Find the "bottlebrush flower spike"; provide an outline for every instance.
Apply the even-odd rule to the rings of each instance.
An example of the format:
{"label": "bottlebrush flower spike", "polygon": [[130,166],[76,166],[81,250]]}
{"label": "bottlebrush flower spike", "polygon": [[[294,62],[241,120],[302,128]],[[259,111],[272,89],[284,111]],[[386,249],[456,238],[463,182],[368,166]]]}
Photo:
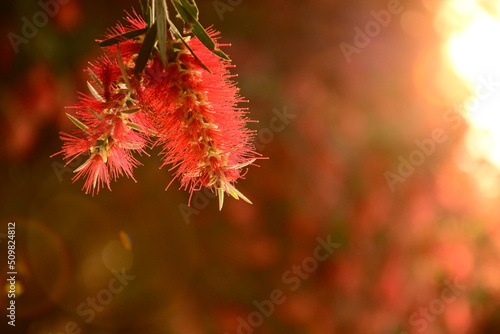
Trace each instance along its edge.
{"label": "bottlebrush flower spike", "polygon": [[207,186],[219,196],[219,209],[223,207],[225,193],[251,203],[234,185],[243,176],[247,167],[259,157],[251,143],[256,132],[247,129],[246,109],[238,107],[238,103],[243,102],[229,72],[230,62],[226,54],[219,49],[217,32],[204,30],[198,21],[198,11],[194,0],[185,1],[171,0],[179,18],[184,21],[184,32],[195,36],[183,36],[168,17],[166,0],[142,0],[143,9],[146,13],[146,22],[134,12],[125,19],[126,23],[109,30],[104,39],[98,43],[104,48],[106,55],[89,70],[92,80],[87,84],[92,96],[82,95],[75,116],[68,115],[78,129],[72,135],[63,133],[61,137],[64,142],[62,153],[69,162],[82,155],[88,155],[86,162],[76,169],[74,181],[82,177],[86,178],[83,189],[94,194],[106,185],[110,190],[110,180],[124,175],[133,179],[132,169],[140,164],[134,157],[134,153],[142,154],[152,138],[155,145],[162,145],[163,166],[170,165],[176,179],[180,180],[180,188],[190,191],[190,200],[194,191]]}
{"label": "bottlebrush flower spike", "polygon": [[141,132],[141,128],[136,122],[143,123],[140,114],[130,114],[130,104],[133,103],[128,91],[124,85],[119,65],[105,56],[88,71],[93,79],[87,83],[92,96],[81,94],[79,106],[75,106],[77,117],[68,115],[78,128],[73,135],[62,133],[61,138],[64,142],[62,151],[55,154],[62,153],[69,163],[81,155],[88,155],[88,159],[79,167],[75,171],[74,182],[82,177],[87,177],[83,187],[86,193],[97,193],[104,184],[110,189],[110,180],[124,175],[133,179],[132,169],[140,163],[133,157],[132,152],[143,153],[147,142],[147,137]]}
{"label": "bottlebrush flower spike", "polygon": [[[251,203],[244,195],[235,188],[234,183],[243,176],[242,169],[255,161],[256,154],[251,142],[254,133],[246,128],[245,109],[236,107],[238,103],[243,101],[238,95],[238,89],[232,81],[228,70],[229,62],[223,60],[208,50],[196,37],[187,41],[189,46],[199,59],[195,58],[188,48],[179,41],[174,42],[176,49],[175,57],[164,71],[159,57],[154,58],[149,69],[145,75],[145,88],[142,92],[142,97],[155,113],[160,136],[157,142],[163,146],[164,165],[172,165],[175,170],[174,177],[180,179],[181,188],[189,190],[191,194],[202,187],[212,188],[219,195],[219,208],[222,208],[225,193]],[[210,31],[210,37],[215,37],[216,33]],[[200,60],[210,71],[201,65]]]}

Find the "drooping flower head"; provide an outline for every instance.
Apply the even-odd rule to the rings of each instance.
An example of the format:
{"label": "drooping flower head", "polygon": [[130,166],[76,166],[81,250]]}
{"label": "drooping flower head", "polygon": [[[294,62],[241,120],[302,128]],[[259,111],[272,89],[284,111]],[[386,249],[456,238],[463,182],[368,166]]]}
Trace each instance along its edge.
{"label": "drooping flower head", "polygon": [[84,188],[86,193],[97,193],[104,184],[110,189],[110,180],[124,175],[133,179],[132,169],[139,164],[132,152],[143,153],[148,140],[135,121],[140,120],[141,116],[136,114],[137,110],[130,107],[131,99],[128,91],[122,82],[120,68],[116,62],[104,56],[88,70],[92,78],[88,83],[92,96],[81,94],[79,106],[74,107],[76,111],[76,117],[70,116],[71,120],[78,126],[73,135],[63,133],[61,137],[64,142],[62,152],[69,163],[79,156],[87,155],[88,159],[79,167],[75,170],[76,174],[73,179],[77,180],[82,177],[86,177]]}
{"label": "drooping flower head", "polygon": [[[69,162],[80,155],[88,155],[86,162],[76,169],[74,180],[85,177],[85,192],[97,192],[104,186],[110,187],[110,180],[124,175],[133,179],[132,169],[140,164],[134,156],[135,152],[141,155],[151,139],[154,145],[162,145],[163,166],[169,165],[181,187],[192,193],[206,186],[216,192],[219,197],[219,207],[222,208],[225,193],[251,202],[235,188],[235,183],[245,175],[244,168],[253,163],[258,155],[251,143],[255,132],[246,129],[246,109],[237,106],[242,100],[228,70],[230,66],[229,58],[220,50],[216,32],[193,29],[194,37],[182,35],[166,17],[166,2],[163,7],[149,8],[148,20],[144,20],[134,12],[125,19],[126,25],[119,24],[108,32],[100,44],[107,54],[89,69],[90,76],[89,87],[91,95],[82,95],[76,110],[76,117],[69,116],[78,128],[73,135],[63,134],[64,147],[61,152]],[[174,2],[175,7],[186,27],[198,25],[196,6]],[[157,17],[151,21],[151,13],[156,13]]]}
{"label": "drooping flower head", "polygon": [[[146,71],[144,80],[146,83],[142,98],[155,110],[158,127],[160,134],[158,141],[163,147],[164,165],[170,165],[175,169],[174,177],[179,179],[183,188],[191,192],[206,187],[213,188],[219,196],[219,203],[222,208],[224,192],[235,197],[250,201],[234,187],[234,183],[243,176],[242,169],[255,161],[256,154],[251,143],[253,133],[246,128],[245,109],[237,107],[242,100],[238,95],[238,89],[232,81],[228,70],[229,62],[223,60],[205,48],[198,39],[194,38],[188,41],[189,46],[199,59],[195,58],[191,52],[179,42],[175,56],[164,71],[159,57],[154,58],[149,71]],[[211,37],[217,36],[214,32]]]}

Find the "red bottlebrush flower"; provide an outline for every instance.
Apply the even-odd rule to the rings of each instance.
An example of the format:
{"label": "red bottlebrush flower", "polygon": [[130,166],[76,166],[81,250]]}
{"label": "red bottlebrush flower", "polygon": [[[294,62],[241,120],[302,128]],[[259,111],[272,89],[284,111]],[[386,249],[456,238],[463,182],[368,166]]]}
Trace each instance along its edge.
{"label": "red bottlebrush flower", "polygon": [[141,46],[140,40],[136,39],[127,39],[122,35],[137,32],[144,32],[147,26],[145,21],[134,10],[131,15],[129,14],[125,17],[126,25],[119,23],[114,27],[108,30],[108,32],[104,35],[104,39],[97,42],[102,42],[105,40],[113,39],[119,41],[119,44],[113,44],[105,47],[106,51],[111,54],[116,54],[119,47],[122,59],[126,62],[130,61],[132,57],[137,56]]}
{"label": "red bottlebrush flower", "polygon": [[[220,209],[223,205],[224,193],[251,202],[235,188],[234,183],[243,176],[242,169],[255,161],[257,155],[251,143],[254,133],[246,128],[245,109],[237,107],[238,102],[244,102],[238,95],[238,89],[231,80],[231,76],[228,70],[229,64],[204,47],[197,38],[189,40],[188,44],[199,59],[195,58],[190,51],[178,41],[176,58],[170,61],[164,71],[159,56],[155,58],[146,72],[144,80],[146,88],[141,92],[141,97],[157,115],[157,125],[160,137],[158,141],[163,147],[164,165],[170,164],[175,171],[174,177],[180,179],[182,189],[187,189],[192,193],[204,186],[217,190]],[[200,64],[200,60],[209,70]],[[211,32],[211,37],[217,35]]]}
{"label": "red bottlebrush flower", "polygon": [[84,186],[86,193],[93,192],[91,193],[98,192],[102,186],[106,185],[110,190],[110,180],[115,179],[119,176],[125,175],[131,178],[135,181],[132,174],[132,168],[140,163],[131,155],[130,151],[117,145],[112,145],[103,153],[98,151],[98,148],[91,149],[91,156],[86,162],[75,170],[76,174],[74,178],[76,181],[81,177],[87,177]]}
{"label": "red bottlebrush flower", "polygon": [[[183,189],[189,190],[190,194],[202,187],[208,187],[217,192],[221,209],[225,193],[252,203],[233,186],[244,174],[243,169],[254,162],[258,154],[251,143],[255,132],[246,129],[246,109],[237,106],[242,100],[228,70],[230,64],[226,55],[218,49],[215,32],[193,31],[198,38],[181,37],[180,33],[168,20],[165,26],[153,19],[153,24],[147,23],[134,12],[126,18],[126,24],[110,29],[100,44],[105,50],[107,55],[88,70],[92,78],[89,86],[92,96],[82,95],[75,117],[69,117],[79,128],[74,135],[62,134],[64,144],[62,152],[70,162],[77,156],[89,154],[88,160],[76,170],[74,181],[82,177],[86,178],[84,188],[86,192],[97,192],[104,186],[110,187],[110,180],[124,175],[133,179],[132,169],[140,163],[133,156],[134,152],[143,153],[150,137],[156,137],[156,144],[162,145],[163,165],[170,165],[174,171],[174,180],[179,179]],[[166,20],[164,11],[161,20]],[[150,9],[149,14],[158,12]]]}
{"label": "red bottlebrush flower", "polygon": [[148,140],[142,132],[142,127],[137,123],[145,123],[143,114],[138,113],[139,109],[129,107],[133,101],[126,87],[118,64],[108,58],[104,58],[89,70],[93,80],[88,84],[93,96],[82,95],[76,112],[77,117],[70,116],[70,118],[78,127],[74,135],[63,133],[61,138],[64,142],[62,153],[69,163],[77,157],[86,154],[90,155],[88,160],[75,170],[76,174],[73,180],[77,180],[83,176],[87,178],[83,188],[88,192],[97,193],[104,184],[110,189],[110,180],[124,175],[133,179],[132,169],[140,163],[133,157],[132,152],[143,153]]}
{"label": "red bottlebrush flower", "polygon": [[[146,23],[142,17],[133,9],[132,14],[127,13],[127,15],[124,19],[127,24],[125,25],[119,23],[114,27],[109,29],[105,35],[105,39],[114,38],[128,32],[135,31],[146,27]],[[123,41],[127,41],[127,39],[123,37]]]}

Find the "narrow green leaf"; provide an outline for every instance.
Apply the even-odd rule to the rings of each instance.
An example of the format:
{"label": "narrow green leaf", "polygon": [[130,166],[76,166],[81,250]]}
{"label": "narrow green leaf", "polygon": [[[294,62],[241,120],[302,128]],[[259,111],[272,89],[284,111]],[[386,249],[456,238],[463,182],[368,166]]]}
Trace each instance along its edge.
{"label": "narrow green leaf", "polygon": [[117,61],[119,65],[122,76],[126,86],[129,92],[132,92],[132,88],[129,80],[127,71],[125,67],[125,65],[121,56],[121,53],[120,48],[118,45],[117,52]]}
{"label": "narrow green leaf", "polygon": [[90,68],[88,68],[88,71],[92,79],[100,88],[104,90],[104,86],[102,82]]}
{"label": "narrow green leaf", "polygon": [[135,66],[134,71],[136,75],[140,73],[145,67],[147,63],[153,49],[156,41],[157,31],[157,26],[156,21],[150,28],[147,33],[142,44],[137,58]]}
{"label": "narrow green leaf", "polygon": [[235,187],[228,186],[227,190],[229,194],[233,197],[238,200],[239,198],[239,194]]}
{"label": "narrow green leaf", "polygon": [[183,6],[179,1],[180,0],[172,0],[172,3],[177,12],[179,16],[186,24],[193,25],[194,21],[198,20],[186,9]]}
{"label": "narrow green leaf", "polygon": [[88,106],[87,105],[87,110],[95,117],[100,121],[102,121],[103,118],[99,115],[91,108]]}
{"label": "narrow green leaf", "polygon": [[105,102],[105,100],[97,91],[92,84],[88,81],[87,80],[87,85],[91,93],[95,99],[101,102]]}
{"label": "narrow green leaf", "polygon": [[148,8],[148,12],[147,17],[148,21],[148,27],[151,27],[154,22],[154,13],[152,1],[153,0],[149,1],[150,4]]}
{"label": "narrow green leaf", "polygon": [[230,61],[229,55],[228,57],[222,50],[221,50],[217,48],[213,50],[213,53],[220,57],[220,58]]}
{"label": "narrow green leaf", "polygon": [[223,207],[224,201],[224,190],[222,188],[218,188],[217,190],[219,199],[219,211],[221,211]]}
{"label": "narrow green leaf", "polygon": [[227,187],[226,191],[237,200],[241,198],[242,199],[245,201],[250,204],[254,204],[252,202],[231,184],[228,184]]}
{"label": "narrow green leaf", "polygon": [[227,165],[227,169],[240,169],[252,164],[256,161],[256,159],[252,159],[248,161],[241,164],[234,165],[228,166]]}
{"label": "narrow green leaf", "polygon": [[250,204],[253,204],[249,199],[240,192],[237,190],[236,190],[238,193],[240,198],[244,200],[246,202]]}
{"label": "narrow green leaf", "polygon": [[67,113],[66,114],[71,121],[79,128],[83,130],[87,130],[89,128],[79,120],[73,116]]}
{"label": "narrow green leaf", "polygon": [[220,57],[224,59],[229,61],[230,59],[223,51],[215,47],[215,43],[206,32],[205,30],[197,20],[193,24],[193,34],[210,50],[215,54]]}
{"label": "narrow green leaf", "polygon": [[199,11],[197,6],[195,2],[195,0],[172,0],[173,2],[177,2],[181,4],[183,8],[191,14],[191,16],[198,20],[199,15]]}
{"label": "narrow green leaf", "polygon": [[155,21],[157,24],[157,28],[158,32],[157,35],[158,39],[160,55],[164,67],[166,67],[167,61],[167,24],[168,14],[167,9],[166,0],[156,0],[156,16]]}
{"label": "narrow green leaf", "polygon": [[134,129],[138,131],[142,131],[143,130],[141,126],[135,123],[131,122],[127,122],[127,125]]}
{"label": "narrow green leaf", "polygon": [[122,110],[121,113],[128,114],[132,114],[137,112],[141,110],[140,108],[131,108],[133,109]]}
{"label": "narrow green leaf", "polygon": [[127,40],[130,39],[134,38],[143,34],[147,32],[147,28],[143,28],[141,29],[135,30],[127,32],[99,42],[99,46],[101,47],[105,47],[117,44]]}
{"label": "narrow green leaf", "polygon": [[206,31],[196,18],[177,1],[181,0],[173,0],[174,7],[183,20],[188,23],[192,25],[192,31],[195,36],[211,51],[218,56],[226,60],[230,60],[228,56],[221,50],[217,48],[215,43],[212,38],[208,35]]}
{"label": "narrow green leaf", "polygon": [[149,0],[139,0],[140,5],[142,14],[145,16],[149,6],[148,5]]}
{"label": "narrow green leaf", "polygon": [[142,14],[148,26],[150,25],[150,11],[149,0],[139,0],[140,3]]}
{"label": "narrow green leaf", "polygon": [[195,53],[189,45],[184,39],[181,35],[177,28],[171,22],[170,24],[171,28],[176,38],[180,39],[181,41],[191,53],[193,56],[199,63],[202,67],[210,73],[211,73],[211,71],[201,60]]}

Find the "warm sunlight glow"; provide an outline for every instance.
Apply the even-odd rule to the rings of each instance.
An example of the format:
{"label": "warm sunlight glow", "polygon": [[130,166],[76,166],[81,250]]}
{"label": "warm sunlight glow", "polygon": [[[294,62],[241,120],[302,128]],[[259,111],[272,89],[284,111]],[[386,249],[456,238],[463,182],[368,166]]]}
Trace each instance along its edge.
{"label": "warm sunlight glow", "polygon": [[441,21],[447,26],[442,29],[449,33],[449,37],[445,46],[447,55],[455,71],[463,78],[470,89],[471,96],[464,105],[464,112],[470,120],[471,126],[470,132],[467,136],[468,153],[475,157],[488,159],[500,168],[500,18],[496,15],[500,7],[500,0],[493,0],[489,2],[489,7],[483,7],[484,1],[476,0],[448,0],[442,8],[443,13],[440,13]]}

